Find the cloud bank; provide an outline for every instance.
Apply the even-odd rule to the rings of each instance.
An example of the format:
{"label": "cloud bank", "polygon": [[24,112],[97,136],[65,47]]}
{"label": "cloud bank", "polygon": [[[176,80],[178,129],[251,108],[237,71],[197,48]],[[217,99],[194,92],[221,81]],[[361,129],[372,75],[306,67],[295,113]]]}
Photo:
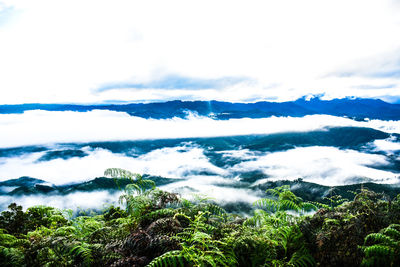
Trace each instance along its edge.
{"label": "cloud bank", "polygon": [[[186,198],[192,198],[194,193],[207,195],[222,204],[243,202],[251,203],[263,196],[263,192],[257,189],[257,185],[276,180],[294,180],[301,178],[305,181],[331,186],[350,184],[370,181],[378,183],[400,183],[400,174],[394,163],[397,159],[391,155],[399,149],[395,140],[387,139],[373,142],[359,150],[341,149],[333,147],[309,146],[274,152],[264,152],[245,149],[213,151],[212,147],[198,145],[194,142],[183,142],[175,146],[152,149],[146,152],[116,153],[104,148],[96,148],[71,144],[64,146],[48,146],[48,150],[37,152],[27,151],[25,153],[7,157],[0,157],[0,181],[26,176],[39,178],[56,185],[87,181],[103,175],[104,169],[110,167],[124,168],[138,173],[177,179],[165,185],[160,185],[161,189],[179,193]],[[27,207],[40,204],[50,205],[61,208],[100,208],[99,203],[115,204],[119,194],[102,191],[87,193],[75,193],[61,196],[49,195],[39,195],[19,197],[13,196],[0,196],[0,206],[14,201]],[[61,151],[65,149],[75,149],[83,152],[79,156],[41,160],[48,151]],[[213,153],[232,163],[222,167],[213,161]],[[9,191],[14,188],[4,188]]]}
{"label": "cloud bank", "polygon": [[34,206],[38,205],[42,205],[54,207],[61,209],[72,209],[75,211],[78,209],[83,210],[92,209],[101,210],[102,208],[106,208],[110,205],[118,205],[118,199],[121,192],[112,193],[105,191],[99,191],[95,192],[82,192],[74,193],[62,196],[56,195],[39,195],[18,197],[16,196],[0,196],[0,209],[6,209],[7,205],[14,202],[24,207],[25,209]]}
{"label": "cloud bank", "polygon": [[297,148],[281,152],[270,153],[260,157],[255,160],[243,162],[233,167],[238,170],[243,169],[250,171],[262,171],[268,178],[263,180],[259,180],[255,184],[259,184],[269,180],[295,180],[301,177],[305,181],[331,186],[371,181],[379,183],[398,183],[400,174],[377,169],[376,167],[387,166],[391,164],[385,156],[360,152],[353,150],[342,150],[332,147],[305,147],[303,148]]}
{"label": "cloud bank", "polygon": [[227,166],[221,167],[214,165],[209,154],[213,152],[207,148],[201,148],[194,144],[189,144],[172,147],[155,149],[134,157],[123,154],[113,153],[106,149],[85,147],[81,149],[87,154],[83,157],[74,157],[66,159],[59,158],[46,161],[37,161],[46,152],[36,152],[14,157],[0,158],[0,176],[2,181],[23,176],[29,176],[42,179],[56,185],[85,181],[102,176],[105,168],[116,167],[131,170],[138,173],[171,178],[184,179],[184,181],[178,181],[167,186],[169,189],[189,187],[202,192],[210,186],[225,185],[229,187],[234,185],[240,181],[246,183],[247,174],[254,172],[261,172],[266,180],[256,181],[260,183],[267,180],[280,180],[284,179],[293,180],[302,178],[307,181],[330,186],[356,183],[364,181],[373,181],[379,183],[394,183],[399,182],[399,172],[387,169],[393,165],[393,159],[385,155],[379,154],[374,154],[369,151],[344,150],[333,147],[322,147],[318,146],[300,147],[284,151],[272,152],[242,151],[241,149],[221,152],[223,156],[238,159],[237,163]]}
{"label": "cloud bank", "polygon": [[240,119],[217,120],[188,113],[188,118],[156,119],[147,119],[131,116],[126,113],[102,110],[96,110],[84,113],[67,111],[61,112],[54,112],[35,110],[27,111],[22,114],[0,114],[0,148],[44,144],[75,142],[133,140],[197,137],[207,137],[278,133],[283,132],[304,132],[323,129],[327,127],[343,127],[347,126],[368,127],[391,133],[400,133],[400,121],[387,121],[373,120],[365,122],[359,122],[345,118],[326,115],[312,115],[299,118],[295,117],[275,117],[255,119],[244,118]]}

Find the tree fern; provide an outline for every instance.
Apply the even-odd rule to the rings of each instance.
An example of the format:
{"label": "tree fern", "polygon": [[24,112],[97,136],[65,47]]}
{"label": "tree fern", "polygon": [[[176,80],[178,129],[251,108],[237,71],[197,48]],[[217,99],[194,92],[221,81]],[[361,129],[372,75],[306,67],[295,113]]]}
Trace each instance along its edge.
{"label": "tree fern", "polygon": [[280,211],[293,211],[302,214],[305,212],[313,210],[317,210],[317,207],[313,203],[309,202],[303,202],[301,198],[297,197],[294,193],[290,191],[290,187],[285,185],[283,186],[266,190],[266,193],[270,194],[272,198],[264,198],[260,199],[253,204],[261,209],[264,209],[271,213],[274,213]]}
{"label": "tree fern", "polygon": [[139,174],[130,172],[130,171],[118,168],[109,168],[104,171],[104,176],[114,178],[118,185],[118,179],[122,178],[123,179],[128,179],[130,180],[130,184],[128,184],[125,188],[126,192],[129,193],[136,192],[140,194],[144,193],[147,189],[151,188],[155,188],[155,182],[151,180],[147,180],[142,178],[143,177]]}
{"label": "tree fern", "polygon": [[134,217],[139,218],[145,214],[146,212],[150,211],[152,206],[152,202],[150,198],[146,195],[138,195],[124,194],[122,195],[121,195],[119,200],[121,204],[125,203],[127,213],[134,216]]}

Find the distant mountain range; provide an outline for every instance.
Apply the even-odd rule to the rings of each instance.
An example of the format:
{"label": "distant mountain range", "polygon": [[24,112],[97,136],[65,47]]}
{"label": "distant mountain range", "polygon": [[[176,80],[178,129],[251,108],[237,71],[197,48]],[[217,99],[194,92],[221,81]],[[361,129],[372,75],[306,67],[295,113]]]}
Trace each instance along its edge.
{"label": "distant mountain range", "polygon": [[[122,190],[128,184],[132,182],[128,179],[120,179],[116,180],[111,178],[99,177],[91,180],[78,183],[61,185],[57,186],[49,183],[43,180],[29,177],[19,177],[21,178],[7,180],[3,182],[0,182],[0,196],[5,195],[16,196],[38,194],[49,194],[53,195],[66,194],[77,192],[90,192],[98,190]],[[150,179],[156,182],[158,186],[161,186],[181,179],[172,179],[154,176],[145,175],[145,179]]]}
{"label": "distant mountain range", "polygon": [[108,110],[122,112],[126,112],[131,115],[146,118],[164,119],[168,118],[177,117],[185,118],[190,111],[202,116],[207,116],[216,119],[247,118],[260,118],[274,116],[284,116],[301,117],[307,115],[321,114],[339,116],[344,116],[352,118],[356,120],[372,119],[391,120],[400,120],[400,104],[391,104],[378,99],[346,98],[342,99],[324,100],[316,97],[311,99],[301,98],[295,101],[285,102],[265,102],[267,101],[252,103],[234,103],[214,101],[173,101],[154,103],[143,103],[112,105],[85,105],[63,104],[32,104],[10,105],[0,105],[0,114],[22,113],[29,110],[64,111],[72,111],[83,112],[95,110]]}

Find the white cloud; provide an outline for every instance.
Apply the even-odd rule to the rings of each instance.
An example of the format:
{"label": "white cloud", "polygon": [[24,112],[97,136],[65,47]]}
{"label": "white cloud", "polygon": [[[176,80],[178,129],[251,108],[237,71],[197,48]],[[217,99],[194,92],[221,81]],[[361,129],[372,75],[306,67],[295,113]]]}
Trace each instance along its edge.
{"label": "white cloud", "polygon": [[[238,181],[231,178],[229,172],[213,165],[205,155],[203,149],[189,145],[158,149],[134,158],[114,153],[104,149],[90,149],[86,147],[82,149],[89,155],[81,158],[57,159],[46,161],[36,161],[46,152],[38,152],[16,157],[0,158],[0,176],[2,181],[23,176],[36,177],[56,185],[87,181],[102,175],[106,167],[117,167],[127,169],[138,173],[173,178],[181,178],[176,182],[172,182],[159,188],[169,191],[181,193],[184,198],[191,198],[193,193],[205,194],[220,203],[241,201],[251,203],[260,198],[253,190],[233,187]],[[98,207],[100,203],[114,203],[118,198],[118,193],[112,194],[103,191],[91,193],[76,193],[63,196],[27,196],[23,198],[17,197],[0,197],[0,203],[9,203],[16,201],[26,207],[34,205],[44,204],[62,208],[91,208]],[[202,171],[206,171],[215,175],[198,175]]]}
{"label": "white cloud", "polygon": [[67,159],[63,159],[59,158],[47,161],[38,161],[39,158],[43,156],[46,152],[38,152],[16,157],[0,158],[0,174],[1,180],[6,180],[24,176],[28,176],[42,179],[53,184],[63,184],[84,181],[103,176],[103,173],[106,168],[116,167],[131,170],[138,173],[144,174],[148,174],[170,178],[181,178],[194,176],[196,172],[206,171],[223,176],[227,175],[226,171],[211,164],[208,159],[203,153],[202,149],[195,147],[178,147],[157,149],[135,158],[126,156],[122,154],[117,154],[104,149],[90,149],[86,147],[84,150],[88,155],[84,157],[75,157]]}
{"label": "white cloud", "polygon": [[[298,178],[324,185],[334,186],[364,181],[373,181],[379,183],[398,183],[400,174],[379,168],[389,167],[391,163],[390,159],[384,155],[370,154],[366,151],[342,150],[332,147],[305,147],[270,153],[250,151],[246,149],[222,151],[222,157],[238,158],[241,162],[231,167],[220,168],[212,164],[204,149],[190,143],[178,146],[156,149],[135,157],[128,156],[124,154],[114,153],[106,149],[83,147],[82,149],[88,156],[65,159],[58,158],[47,161],[37,161],[47,152],[28,152],[22,156],[6,157],[0,158],[0,176],[2,181],[23,176],[29,176],[42,179],[56,185],[87,181],[102,175],[105,168],[114,167],[126,169],[143,174],[147,174],[178,179],[166,185],[160,187],[164,190],[181,193],[183,197],[190,198],[192,193],[204,194],[215,199],[218,203],[225,203],[241,201],[251,203],[260,198],[262,192],[249,188],[237,178],[242,174],[254,171],[261,171],[270,178],[257,181],[255,185],[271,180],[294,180]],[[62,208],[93,208],[98,207],[100,203],[115,203],[119,193],[109,193],[101,191],[89,193],[76,193],[63,196],[32,196],[22,197],[0,196],[0,204],[16,201],[26,207],[40,204],[44,204]],[[48,149],[63,149],[56,146]],[[203,175],[202,172],[206,172],[211,175]]]}
{"label": "white cloud", "polygon": [[301,177],[305,181],[331,186],[356,183],[363,181],[373,181],[379,183],[399,183],[400,174],[381,170],[374,168],[375,167],[391,165],[385,156],[373,154],[364,153],[353,150],[342,150],[332,147],[302,147],[280,152],[269,153],[260,157],[256,160],[243,162],[236,165],[231,169],[236,170],[244,170],[249,171],[260,170],[270,178],[257,181],[255,185],[270,180],[295,180]]}
{"label": "white cloud", "polygon": [[[235,184],[235,181],[230,180],[219,177],[209,176],[211,177],[203,176],[199,176],[183,181],[169,184],[165,186],[161,186],[160,188],[167,191],[180,193],[183,198],[189,199],[193,199],[194,194],[200,194],[210,198],[218,202],[218,203],[241,202],[253,203],[255,201],[259,199],[263,192],[259,192],[246,188],[231,187]],[[214,185],[219,182],[227,184],[226,186]]]}
{"label": "white cloud", "polygon": [[78,209],[82,210],[93,209],[98,209],[105,208],[110,205],[118,205],[118,199],[121,192],[111,193],[107,191],[96,191],[92,192],[81,192],[73,193],[65,195],[42,195],[20,196],[0,196],[0,205],[5,205],[1,208],[5,208],[10,203],[14,202],[26,209],[30,207],[38,205],[42,205],[49,206],[61,209],[71,209],[75,211]]}
{"label": "white cloud", "polygon": [[249,160],[256,159],[258,154],[260,153],[252,151],[251,151],[248,149],[241,149],[239,150],[231,150],[219,151],[215,152],[218,154],[222,154],[222,157],[225,158],[234,158],[244,160]]}
{"label": "white cloud", "polygon": [[[0,73],[1,103],[44,102],[95,102],[109,100],[157,100],[177,98],[218,99],[237,101],[271,98],[282,100],[293,99],[305,94],[326,92],[328,97],[342,97],[346,95],[396,97],[400,88],[399,77],[335,77],[328,74],[349,70],[360,71],[358,67],[367,65],[378,71],[382,68],[398,71],[400,67],[395,61],[393,66],[385,61],[397,55],[400,44],[399,6],[388,0],[324,1],[313,0],[299,1],[292,0],[276,1],[124,1],[56,1],[2,0],[3,5],[13,7],[18,16],[6,19],[10,22],[0,26]],[[170,74],[203,79],[226,77],[248,77],[258,82],[236,84],[220,90],[214,89],[185,91],[179,90],[124,90],[94,93],[95,89],[109,83],[138,83],[151,81]],[[369,84],[379,87],[391,84],[393,88],[365,90],[356,87]]]}
{"label": "white cloud", "polygon": [[377,151],[382,151],[390,153],[392,153],[396,151],[400,151],[400,143],[398,142],[394,142],[393,138],[388,138],[390,139],[382,140],[375,140],[372,145],[374,146]]}
{"label": "white cloud", "polygon": [[[256,170],[268,175],[268,179],[257,181],[254,185],[261,184],[266,181],[287,179],[291,181],[301,177],[306,181],[332,186],[347,184],[364,181],[373,181],[379,183],[395,183],[399,181],[399,173],[381,170],[378,168],[389,166],[391,162],[383,155],[372,154],[351,150],[342,150],[332,147],[311,147],[297,148],[281,152],[267,153],[244,151],[243,150],[222,152],[230,157],[234,157],[245,160],[231,167],[222,169],[212,165],[202,149],[188,144],[187,146],[157,149],[137,157],[131,157],[114,153],[104,149],[83,149],[89,155],[81,158],[57,159],[46,161],[37,161],[45,152],[38,152],[11,158],[0,158],[0,177],[4,180],[26,175],[39,178],[57,185],[90,180],[101,175],[106,167],[118,167],[131,170],[135,172],[174,178],[182,178],[160,187],[165,190],[179,193],[186,198],[190,198],[193,193],[204,194],[215,199],[218,203],[225,203],[241,201],[251,203],[258,199],[263,193],[248,188],[237,179],[238,175]],[[4,196],[0,197],[0,203],[9,203],[16,201],[26,207],[40,204],[44,204],[62,208],[91,208],[98,207],[100,203],[115,203],[118,198],[118,193],[113,194],[101,191],[90,193],[76,193],[63,196],[40,196],[18,197]],[[205,170],[215,175],[199,175],[198,171]]]}
{"label": "white cloud", "polygon": [[[121,206],[118,201],[119,197],[123,192],[119,191],[112,193],[108,191],[102,190],[100,191],[71,193],[66,195],[40,195],[18,196],[0,196],[0,210],[5,209],[9,204],[14,202],[26,209],[33,206],[40,205],[50,206],[61,209],[71,209],[75,211],[78,209],[82,210],[93,209],[99,209],[106,208],[110,205]],[[184,199],[194,199],[194,195],[197,194],[203,195],[221,204],[234,203],[241,202],[252,203],[257,200],[262,196],[262,192],[258,192],[253,190],[242,188],[221,187],[208,184],[196,183],[193,190],[189,189],[181,188],[182,183],[174,183],[167,186],[160,187],[161,189],[179,193]],[[189,182],[193,182],[193,180],[189,180],[186,184]]]}
{"label": "white cloud", "polygon": [[65,142],[111,141],[124,140],[160,139],[175,138],[229,136],[255,134],[267,134],[285,132],[304,132],[323,129],[327,127],[353,126],[358,127],[368,127],[391,133],[400,133],[400,121],[387,121],[373,120],[366,122],[359,122],[345,118],[326,115],[311,115],[303,117],[274,117],[255,119],[246,118],[223,120],[214,120],[208,117],[196,116],[190,113],[186,119],[179,118],[165,119],[147,119],[131,116],[126,113],[102,110],[96,110],[88,112],[76,112],[68,111],[58,112],[33,110],[18,114],[0,114],[0,147],[13,147],[30,145],[60,143]]}

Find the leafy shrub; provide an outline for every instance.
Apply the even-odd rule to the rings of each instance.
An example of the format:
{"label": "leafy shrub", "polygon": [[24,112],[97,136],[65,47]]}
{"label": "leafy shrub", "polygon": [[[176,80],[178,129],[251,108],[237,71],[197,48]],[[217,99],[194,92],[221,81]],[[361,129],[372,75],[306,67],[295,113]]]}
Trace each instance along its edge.
{"label": "leafy shrub", "polygon": [[[107,169],[106,174],[118,182],[119,178],[129,179],[131,183],[126,186],[120,200],[123,207],[111,206],[99,214],[91,214],[72,218],[72,211],[62,211],[51,207],[37,206],[29,208],[24,212],[21,206],[14,203],[10,205],[8,210],[0,213],[0,258],[1,266],[201,266],[315,266],[352,266],[362,264],[366,266],[400,266],[400,225],[395,223],[400,222],[400,196],[390,201],[384,196],[364,189],[357,193],[353,201],[345,201],[339,197],[331,197],[330,205],[305,202],[284,186],[267,190],[268,196],[253,203],[257,208],[252,216],[245,218],[227,212],[207,197],[199,196],[193,201],[180,198],[177,194],[166,192],[154,187],[154,183],[149,180],[143,180],[141,176],[122,169]],[[306,216],[306,213],[314,211],[321,207],[315,214]]]}

